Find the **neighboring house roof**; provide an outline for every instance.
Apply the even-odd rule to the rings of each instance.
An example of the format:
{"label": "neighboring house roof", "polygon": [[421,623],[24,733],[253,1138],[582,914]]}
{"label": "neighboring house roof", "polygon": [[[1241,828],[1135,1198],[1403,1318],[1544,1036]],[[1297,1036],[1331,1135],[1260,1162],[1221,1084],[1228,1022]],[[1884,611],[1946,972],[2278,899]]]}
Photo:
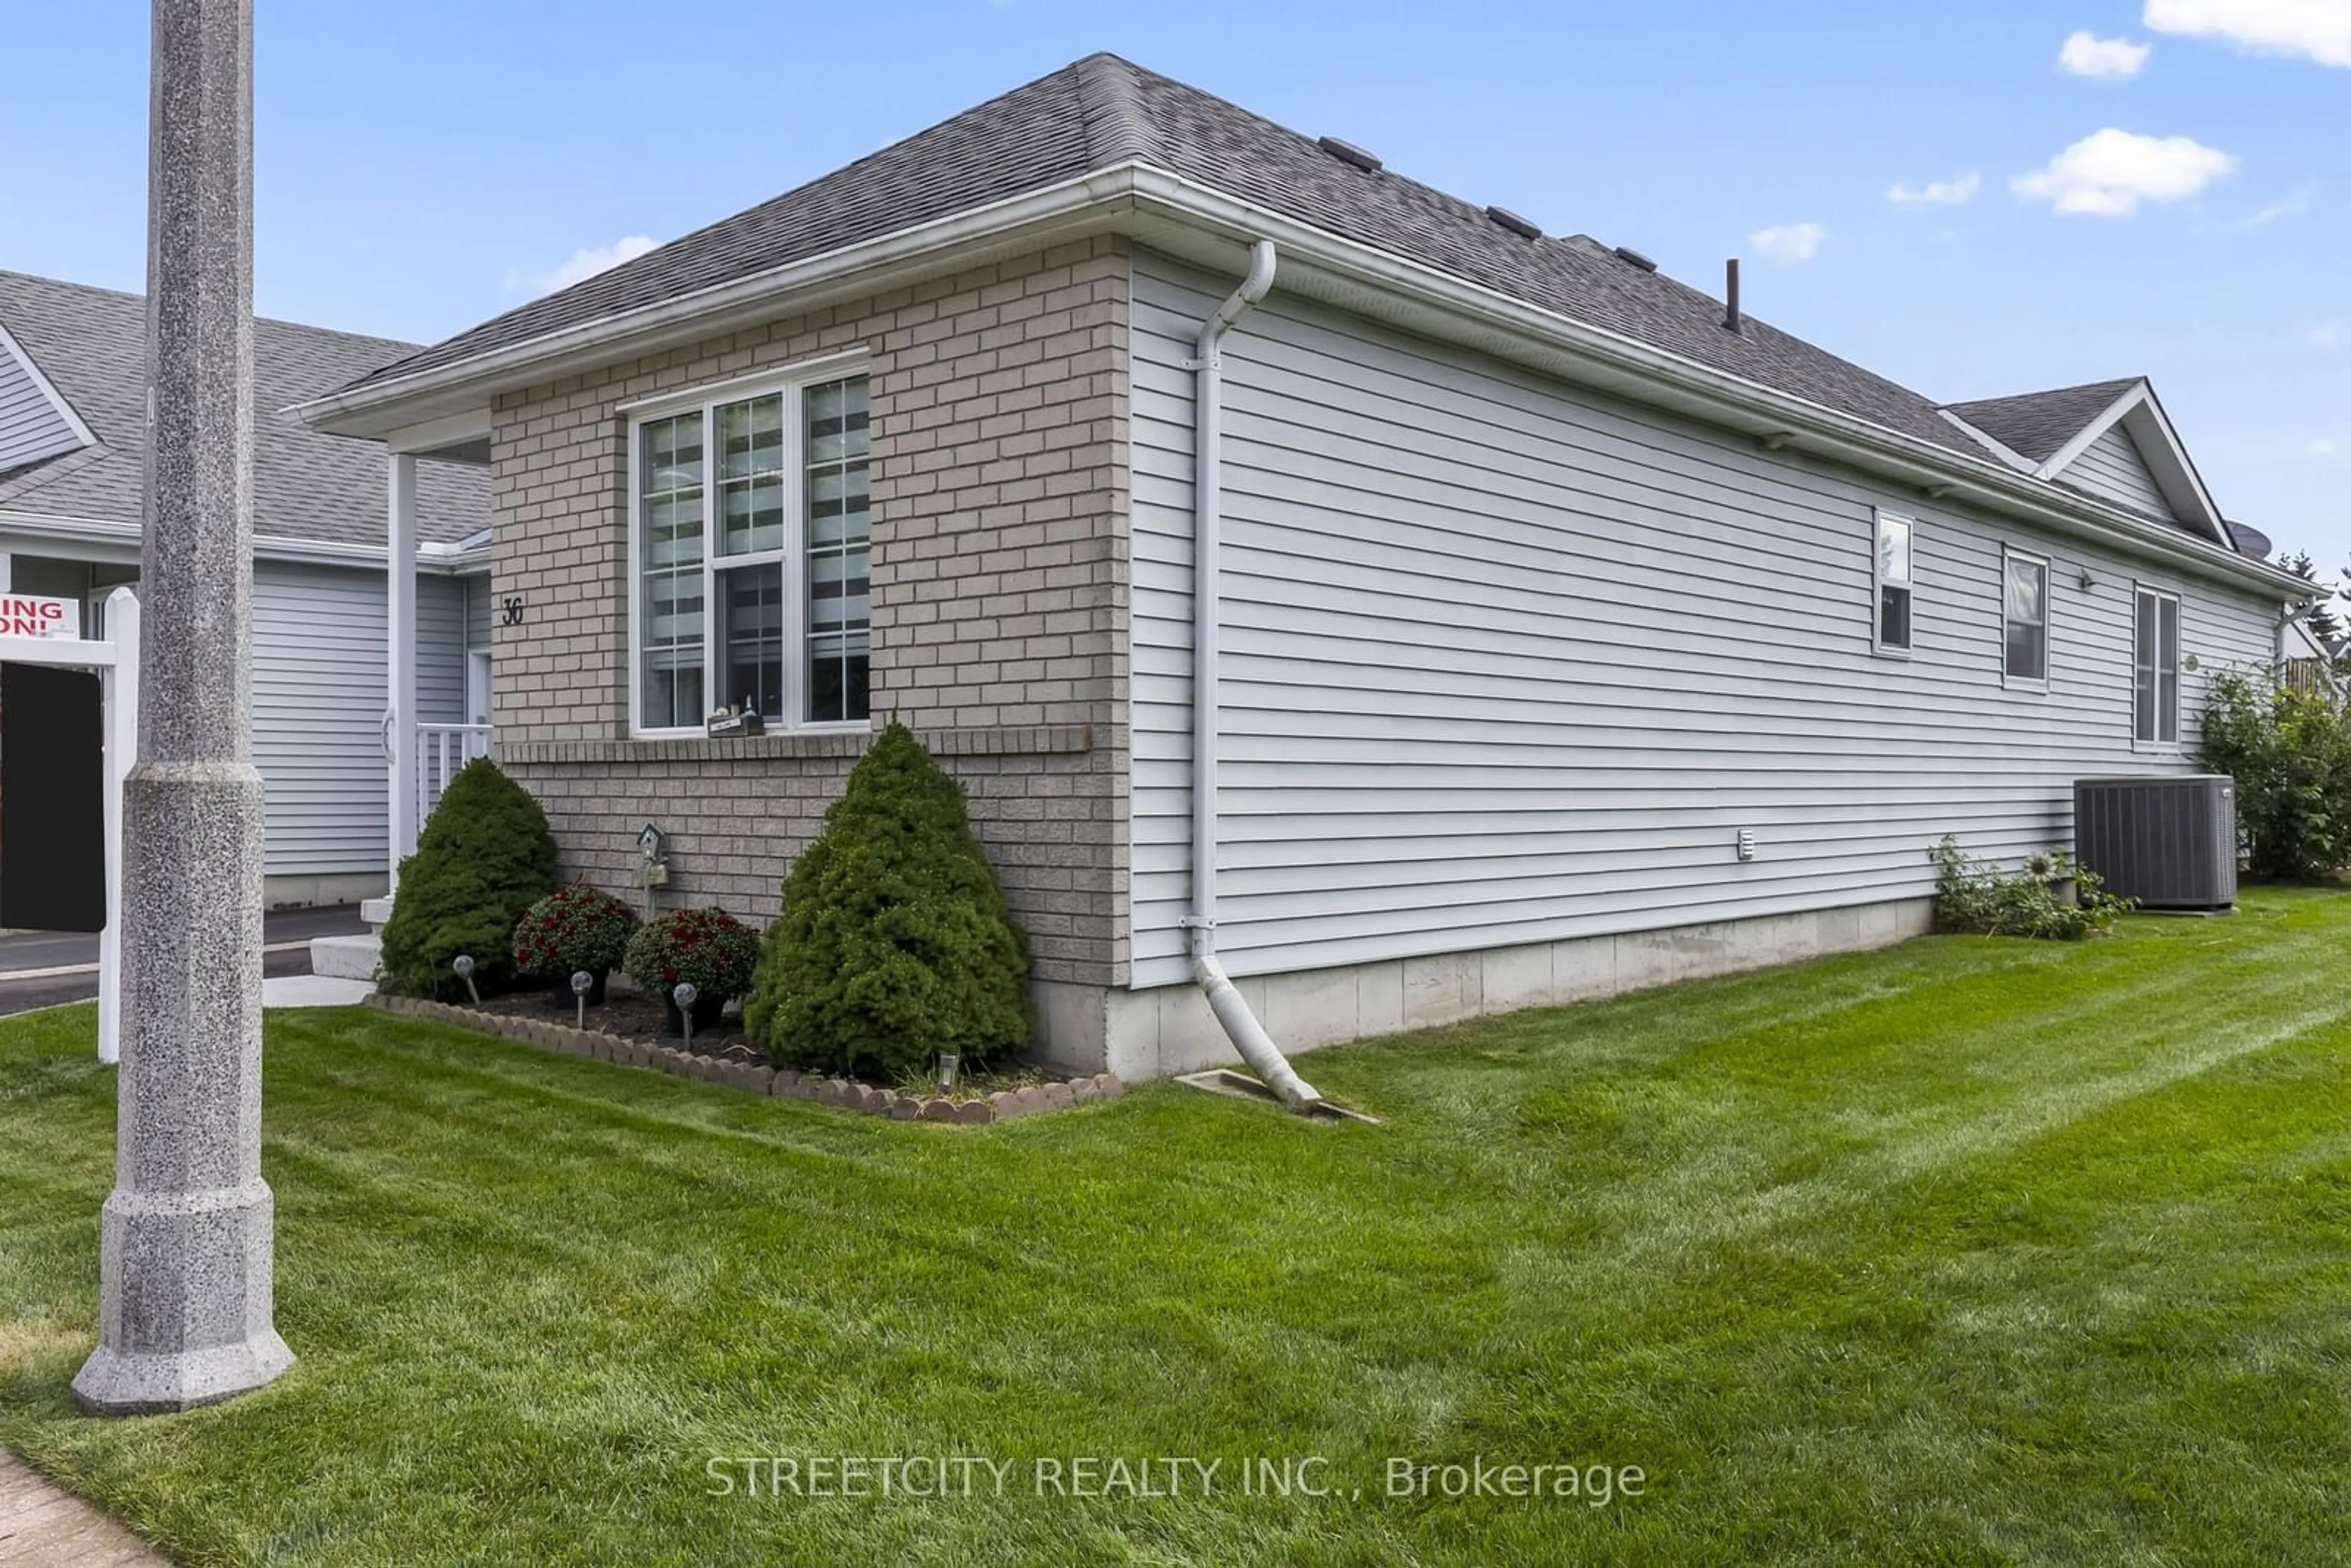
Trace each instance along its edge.
{"label": "neighboring house roof", "polygon": [[2047,461],[2141,380],[2135,377],[2072,387],[1946,405],[1950,413],[2036,465]]}
{"label": "neighboring house roof", "polygon": [[[14,466],[0,465],[0,511],[14,528],[37,527],[39,518],[139,528],[143,508],[146,303],[144,297],[0,270],[0,411],[8,406],[10,345],[67,410],[75,426],[69,440],[57,435],[53,420],[39,448],[26,447]],[[381,549],[385,538],[388,463],[381,445],[314,432],[284,410],[292,402],[317,395],[414,349],[412,344],[261,319],[255,325],[254,529],[258,538]],[[478,466],[427,460],[418,463],[418,531],[426,543],[453,544],[481,530],[490,512],[486,473]]]}
{"label": "neighboring house roof", "polygon": [[1721,303],[1582,235],[1527,241],[1477,205],[1395,173],[1355,167],[1309,139],[1219,99],[1107,54],[1096,54],[807,184],[359,378],[353,387],[388,382],[758,274],[794,261],[1118,165],[1140,162],[1499,292],[1913,436],[1974,455],[1975,448],[1923,397],[1748,316],[1741,332],[1725,331]]}

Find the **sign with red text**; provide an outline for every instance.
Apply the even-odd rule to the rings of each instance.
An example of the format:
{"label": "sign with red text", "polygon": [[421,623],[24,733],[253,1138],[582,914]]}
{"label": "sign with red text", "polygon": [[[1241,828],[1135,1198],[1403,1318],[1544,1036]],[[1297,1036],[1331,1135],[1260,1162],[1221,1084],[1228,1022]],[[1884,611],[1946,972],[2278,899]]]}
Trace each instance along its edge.
{"label": "sign with red text", "polygon": [[72,640],[80,636],[80,607],[78,600],[16,594],[0,594],[0,635]]}

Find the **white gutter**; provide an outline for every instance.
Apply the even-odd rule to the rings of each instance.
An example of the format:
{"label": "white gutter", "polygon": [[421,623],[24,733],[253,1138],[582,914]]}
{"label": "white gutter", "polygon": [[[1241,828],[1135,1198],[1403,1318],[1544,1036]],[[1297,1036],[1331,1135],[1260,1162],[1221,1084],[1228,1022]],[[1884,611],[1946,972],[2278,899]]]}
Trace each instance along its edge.
{"label": "white gutter", "polygon": [[1299,1077],[1228,978],[1216,955],[1219,704],[1221,387],[1220,344],[1232,326],[1270,291],[1277,261],[1273,245],[1260,238],[1251,247],[1249,270],[1242,283],[1202,326],[1196,343],[1195,495],[1193,681],[1191,913],[1181,921],[1189,933],[1195,977],[1218,1022],[1258,1077],[1292,1110],[1310,1111],[1321,1103],[1321,1094]]}
{"label": "white gutter", "polygon": [[[26,512],[0,508],[0,533],[13,538],[53,541],[62,546],[98,545],[122,547],[135,552],[143,537],[140,525]],[[386,548],[335,541],[293,539],[257,534],[254,539],[255,559],[308,564],[384,568]],[[477,551],[458,544],[429,543],[419,546],[416,568],[433,573],[459,573],[487,560],[486,548]]]}

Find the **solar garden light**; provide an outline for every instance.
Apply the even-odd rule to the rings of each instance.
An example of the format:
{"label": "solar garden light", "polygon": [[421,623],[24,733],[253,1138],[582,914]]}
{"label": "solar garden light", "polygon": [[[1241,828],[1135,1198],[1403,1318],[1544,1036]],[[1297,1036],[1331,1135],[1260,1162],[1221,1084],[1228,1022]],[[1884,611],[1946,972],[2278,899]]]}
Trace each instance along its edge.
{"label": "solar garden light", "polygon": [[461,954],[453,960],[452,967],[455,974],[464,981],[475,1006],[478,1008],[482,1004],[478,989],[473,978],[475,965],[470,956]]}
{"label": "solar garden light", "polygon": [[584,1030],[586,998],[594,983],[594,977],[589,971],[578,970],[570,976],[569,984],[576,999],[576,1026]]}
{"label": "solar garden light", "polygon": [[942,1092],[951,1092],[956,1088],[959,1071],[959,1054],[952,1051],[940,1051],[937,1058],[937,1085]]}
{"label": "solar garden light", "polygon": [[674,989],[671,996],[680,1013],[684,1027],[684,1033],[688,1051],[692,1049],[694,1019],[692,1009],[698,998],[697,988],[690,982],[679,982]]}

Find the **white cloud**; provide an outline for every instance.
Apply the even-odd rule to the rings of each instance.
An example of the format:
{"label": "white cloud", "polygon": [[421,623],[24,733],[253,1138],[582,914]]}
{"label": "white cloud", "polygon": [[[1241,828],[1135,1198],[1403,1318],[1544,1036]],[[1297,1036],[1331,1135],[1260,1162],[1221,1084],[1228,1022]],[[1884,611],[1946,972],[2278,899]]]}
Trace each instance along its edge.
{"label": "white cloud", "polygon": [[1826,230],[1818,223],[1805,222],[1763,228],[1750,235],[1750,242],[1761,256],[1770,260],[1784,265],[1808,261],[1817,255],[1826,236]]}
{"label": "white cloud", "polygon": [[505,280],[508,294],[536,297],[563,289],[656,248],[659,242],[646,235],[628,235],[604,246],[582,248],[554,268],[543,272],[510,267]]}
{"label": "white cloud", "polygon": [[2242,232],[2269,225],[2285,219],[2305,215],[2310,212],[2316,187],[2314,183],[2301,187],[2277,201],[2226,225],[2230,232]]}
{"label": "white cloud", "polygon": [[2337,455],[2343,450],[2342,444],[2335,438],[2323,436],[2313,440],[2308,444],[2307,451],[2314,457],[2326,458]]}
{"label": "white cloud", "polygon": [[2087,30],[2076,30],[2064,40],[2058,57],[2062,68],[2074,75],[2096,78],[2118,78],[2134,77],[2141,70],[2151,52],[2151,45],[2136,43],[2125,38],[2102,39]]}
{"label": "white cloud", "polygon": [[2337,319],[2325,321],[2312,329],[2308,336],[2312,346],[2323,349],[2332,349],[2351,345],[2351,322]]}
{"label": "white cloud", "polygon": [[1963,205],[1971,201],[1981,187],[1981,174],[1971,172],[1950,180],[1931,182],[1914,187],[1905,183],[1897,183],[1887,192],[1887,200],[1896,206],[1910,208]]}
{"label": "white cloud", "polygon": [[2069,215],[2129,216],[2144,203],[2170,203],[2192,197],[2238,167],[2235,157],[2185,137],[2157,138],[2108,128],[2075,142],[2055,156],[2044,169],[2013,177],[2011,189],[2022,197],[2049,202],[2056,213]]}
{"label": "white cloud", "polygon": [[2351,68],[2351,0],[2146,0],[2145,25],[2159,32],[2224,39],[2249,52],[2275,53],[2306,57],[2324,65]]}

